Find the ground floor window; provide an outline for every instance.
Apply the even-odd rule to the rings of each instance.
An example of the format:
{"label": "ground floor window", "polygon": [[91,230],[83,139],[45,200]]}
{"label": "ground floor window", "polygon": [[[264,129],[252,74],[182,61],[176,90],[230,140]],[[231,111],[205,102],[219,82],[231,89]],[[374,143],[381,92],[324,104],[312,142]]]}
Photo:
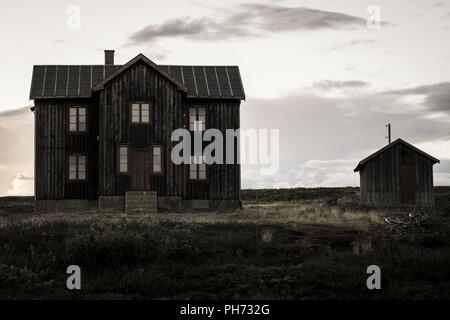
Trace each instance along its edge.
{"label": "ground floor window", "polygon": [[85,154],[71,154],[69,155],[68,166],[68,177],[70,181],[86,181],[87,179],[87,155]]}
{"label": "ground floor window", "polygon": [[129,148],[130,150],[129,145],[124,144],[126,145],[118,145],[117,148],[117,173],[120,174],[128,174],[129,170],[129,152],[130,154]]}
{"label": "ground floor window", "polygon": [[205,160],[203,156],[191,156],[191,162],[189,165],[189,179],[192,180],[197,180],[201,181],[202,180],[206,180],[206,165]]}
{"label": "ground floor window", "polygon": [[155,174],[162,174],[163,170],[162,169],[162,146],[160,145],[153,145],[152,148],[152,173]]}

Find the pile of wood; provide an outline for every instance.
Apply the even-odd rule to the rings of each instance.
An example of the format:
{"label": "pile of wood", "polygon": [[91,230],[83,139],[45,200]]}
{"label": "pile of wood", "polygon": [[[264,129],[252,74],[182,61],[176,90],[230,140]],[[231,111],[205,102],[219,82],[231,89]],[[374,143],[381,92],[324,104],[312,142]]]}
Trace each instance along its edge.
{"label": "pile of wood", "polygon": [[388,225],[388,231],[392,233],[403,234],[417,232],[425,232],[433,225],[437,223],[437,218],[431,208],[427,208],[419,209],[414,208],[411,212],[407,213],[396,214],[392,214],[385,218],[385,221]]}

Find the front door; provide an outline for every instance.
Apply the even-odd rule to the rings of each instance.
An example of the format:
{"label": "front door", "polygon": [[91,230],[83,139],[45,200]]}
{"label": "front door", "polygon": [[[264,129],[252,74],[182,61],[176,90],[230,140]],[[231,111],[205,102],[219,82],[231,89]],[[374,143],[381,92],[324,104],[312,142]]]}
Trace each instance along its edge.
{"label": "front door", "polygon": [[132,191],[150,191],[150,176],[151,154],[150,149],[132,149],[132,164],[131,168],[132,182]]}
{"label": "front door", "polygon": [[400,164],[400,188],[401,198],[402,204],[409,204],[414,205],[416,202],[416,183],[415,166],[410,164]]}

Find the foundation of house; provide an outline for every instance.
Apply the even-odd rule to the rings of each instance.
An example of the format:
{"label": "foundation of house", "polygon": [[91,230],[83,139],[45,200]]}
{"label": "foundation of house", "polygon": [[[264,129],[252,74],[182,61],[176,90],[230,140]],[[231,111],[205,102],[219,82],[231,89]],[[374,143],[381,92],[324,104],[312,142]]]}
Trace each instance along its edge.
{"label": "foundation of house", "polygon": [[241,200],[224,200],[184,199],[178,196],[167,196],[157,197],[155,192],[141,192],[131,191],[124,196],[101,196],[96,200],[79,199],[47,200],[35,200],[35,212],[71,212],[90,211],[126,213],[145,213],[168,212],[205,211],[216,211],[221,212],[234,211],[241,208]]}

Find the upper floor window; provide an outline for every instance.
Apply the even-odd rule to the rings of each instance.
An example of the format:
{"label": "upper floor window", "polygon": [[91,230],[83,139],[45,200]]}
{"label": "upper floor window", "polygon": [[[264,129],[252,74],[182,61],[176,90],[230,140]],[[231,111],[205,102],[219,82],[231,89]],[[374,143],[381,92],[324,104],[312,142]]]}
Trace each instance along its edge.
{"label": "upper floor window", "polygon": [[203,156],[191,156],[191,162],[189,165],[189,179],[192,180],[206,180],[206,165],[205,160]]}
{"label": "upper floor window", "polygon": [[189,110],[189,130],[192,131],[204,131],[206,127],[206,108],[202,107],[190,107]]}
{"label": "upper floor window", "polygon": [[134,124],[148,124],[151,122],[150,119],[150,104],[147,102],[134,102],[136,103],[131,103],[131,123]]}
{"label": "upper floor window", "polygon": [[121,174],[128,174],[129,170],[129,145],[119,145],[117,149],[117,155],[118,173]]}
{"label": "upper floor window", "polygon": [[69,174],[68,176],[70,181],[83,181],[87,180],[87,155],[83,154],[73,154],[69,155],[69,164],[68,171],[69,169]]}
{"label": "upper floor window", "polygon": [[162,149],[161,145],[153,145],[152,148],[152,173],[155,174],[162,174]]}
{"label": "upper floor window", "polygon": [[69,132],[87,132],[87,108],[84,106],[73,106],[69,107]]}

